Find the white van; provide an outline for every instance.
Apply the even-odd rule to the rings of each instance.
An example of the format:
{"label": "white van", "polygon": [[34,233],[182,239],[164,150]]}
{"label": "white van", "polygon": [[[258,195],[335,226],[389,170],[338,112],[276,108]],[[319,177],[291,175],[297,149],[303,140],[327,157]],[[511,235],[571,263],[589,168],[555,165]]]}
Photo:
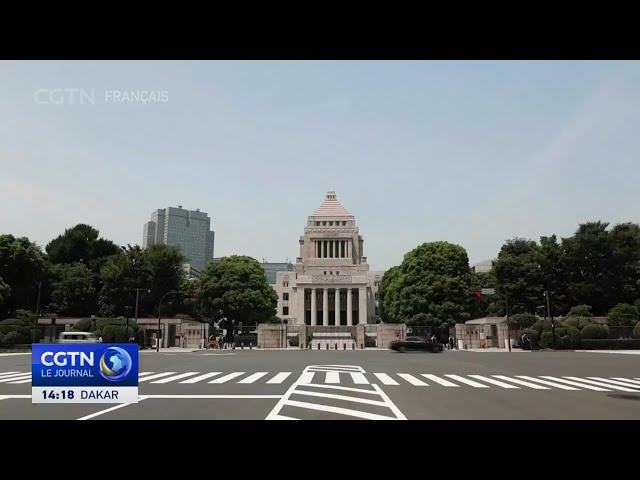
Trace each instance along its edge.
{"label": "white van", "polygon": [[96,343],[100,341],[93,333],[87,332],[66,331],[60,333],[59,336],[58,343]]}

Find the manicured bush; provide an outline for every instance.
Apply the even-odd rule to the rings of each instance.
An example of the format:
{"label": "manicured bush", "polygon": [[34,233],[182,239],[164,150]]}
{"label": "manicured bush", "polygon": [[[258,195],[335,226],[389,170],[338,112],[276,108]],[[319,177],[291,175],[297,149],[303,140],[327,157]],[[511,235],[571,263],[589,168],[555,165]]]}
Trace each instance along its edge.
{"label": "manicured bush", "polygon": [[4,320],[0,321],[0,325],[23,326],[22,327],[26,326],[25,320],[13,318],[9,318]]}
{"label": "manicured bush", "polygon": [[584,339],[608,339],[608,329],[604,326],[595,324],[591,324],[584,327],[581,331],[581,337],[584,341]]}
{"label": "manicured bush", "polygon": [[[534,350],[538,349],[539,347],[538,343],[539,335],[538,331],[532,328],[528,328],[523,330],[518,341],[522,349],[527,350],[533,349]],[[525,342],[522,341],[522,335],[526,335],[530,340],[530,342],[527,341]]]}
{"label": "manicured bush", "polygon": [[590,317],[594,315],[591,312],[592,306],[584,304],[583,305],[573,306],[569,311],[567,315],[569,317]]}
{"label": "manicured bush", "polygon": [[85,319],[81,319],[73,326],[73,330],[77,331],[86,332],[90,332],[93,325],[91,319],[83,318]]}
{"label": "manicured bush", "polygon": [[557,350],[568,348],[570,343],[569,336],[566,335],[562,336],[558,334],[556,329],[555,342],[555,346],[553,339],[553,332],[549,332],[547,331],[543,332],[540,338],[540,348],[553,348]]}
{"label": "manicured bush", "polygon": [[586,350],[608,349],[617,350],[640,350],[640,339],[582,339],[580,348]]}
{"label": "manicured bush", "polygon": [[528,328],[532,326],[536,323],[537,319],[536,315],[525,313],[518,314],[512,315],[510,319],[513,324],[517,327],[522,328]]}
{"label": "manicured bush", "polygon": [[634,339],[640,339],[640,322],[638,322],[635,326],[632,334]]}

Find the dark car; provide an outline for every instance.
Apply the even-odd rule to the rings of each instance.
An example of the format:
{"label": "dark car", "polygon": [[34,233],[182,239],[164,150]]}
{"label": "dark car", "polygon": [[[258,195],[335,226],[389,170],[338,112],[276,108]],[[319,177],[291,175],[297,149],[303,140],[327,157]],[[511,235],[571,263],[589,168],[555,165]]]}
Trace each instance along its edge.
{"label": "dark car", "polygon": [[407,337],[391,342],[390,347],[393,350],[400,352],[413,351],[417,350],[433,352],[441,352],[445,349],[443,343],[432,342],[429,338],[421,337]]}

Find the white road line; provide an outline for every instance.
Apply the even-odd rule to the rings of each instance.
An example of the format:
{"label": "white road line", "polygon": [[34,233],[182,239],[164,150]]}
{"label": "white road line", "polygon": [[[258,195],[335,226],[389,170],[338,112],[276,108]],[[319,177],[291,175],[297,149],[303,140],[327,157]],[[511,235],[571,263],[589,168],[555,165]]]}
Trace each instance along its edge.
{"label": "white road line", "polygon": [[305,377],[309,372],[304,371],[302,375],[294,382],[276,404],[269,414],[267,416],[264,420],[276,420],[280,419],[279,413],[285,405],[285,400],[289,397],[299,384],[301,384],[303,379],[308,380],[304,383],[310,383],[310,381],[313,377],[314,374],[311,371],[311,377]]}
{"label": "white road line", "polygon": [[20,373],[15,373],[7,374],[1,377],[0,380],[8,380],[14,378],[20,377],[24,377],[26,375],[31,375],[31,372],[18,372]]}
{"label": "white road line", "polygon": [[193,384],[211,377],[218,375],[219,375],[223,372],[210,372],[205,374],[185,380],[178,383],[185,384]]}
{"label": "white road line", "polygon": [[638,385],[640,385],[640,381],[635,380],[631,379],[624,378],[618,377],[612,377],[613,379],[622,381]]}
{"label": "white road line", "polygon": [[586,383],[572,381],[557,377],[549,376],[543,376],[541,377],[550,380],[568,384],[569,385],[577,386],[578,387],[596,391],[611,391],[606,389],[586,384]]}
{"label": "white road line", "polygon": [[201,395],[183,395],[159,394],[157,395],[145,395],[145,399],[281,399],[283,395],[255,395],[229,394],[209,395],[205,394]]}
{"label": "white road line", "polygon": [[150,383],[157,384],[164,384],[169,383],[173,381],[178,380],[194,375],[198,374],[200,372],[188,372],[184,373],[168,377],[158,380],[152,382]]}
{"label": "white road line", "polygon": [[[88,420],[104,414],[130,405],[135,405],[133,404],[123,403],[125,404],[121,404],[99,411],[94,413],[77,419],[78,420]],[[145,398],[146,397],[139,397],[138,402],[142,402]]]}
{"label": "white road line", "polygon": [[285,405],[333,413],[367,419],[370,420],[396,420],[396,417],[390,417],[344,408],[311,403],[287,400]]}
{"label": "white road line", "polygon": [[506,376],[500,375],[494,375],[494,377],[517,384],[525,386],[533,389],[542,390],[548,390],[551,388],[520,380],[515,378],[511,378]]}
{"label": "white road line", "polygon": [[458,375],[448,374],[444,375],[448,377],[456,380],[462,383],[466,384],[475,388],[490,388],[489,386],[467,379]]}
{"label": "white road line", "polygon": [[350,375],[355,385],[356,384],[369,384],[369,382],[363,373],[357,372],[350,372]]}
{"label": "white road line", "polygon": [[631,389],[631,388],[612,385],[596,381],[576,377],[566,376],[565,378],[593,385],[600,387],[607,387],[605,388],[610,389],[628,392],[638,392],[638,389]]}
{"label": "white road line", "polygon": [[403,373],[398,373],[397,375],[405,380],[415,386],[428,386],[428,384],[427,384],[421,380],[416,378],[413,376],[409,374]]}
{"label": "white road line", "polygon": [[143,378],[139,378],[138,382],[142,382],[152,380],[159,378],[165,377],[167,376],[176,374],[178,372],[163,372],[165,373],[160,373],[153,375],[146,376]]}
{"label": "white road line", "polygon": [[304,372],[297,381],[298,382],[294,382],[294,387],[296,383],[303,384],[310,384],[312,381],[315,374],[314,372]]}
{"label": "white road line", "polygon": [[566,385],[537,378],[529,376],[520,376],[520,375],[516,377],[535,382],[564,390],[571,390],[575,391],[580,389],[572,387]]}
{"label": "white road line", "polygon": [[318,388],[331,389],[339,390],[350,391],[361,393],[375,394],[376,392],[373,390],[362,389],[358,388],[338,386],[334,385],[316,384],[309,384],[311,383],[304,384],[300,383],[299,386]]}
{"label": "white road line", "polygon": [[272,378],[265,383],[269,384],[280,384],[291,375],[292,372],[280,372]]}
{"label": "white road line", "polygon": [[376,384],[372,384],[372,386],[382,398],[386,401],[387,405],[393,412],[398,420],[408,420],[402,413],[399,409],[391,400],[385,392]]}
{"label": "white road line", "polygon": [[366,404],[380,406],[386,406],[386,402],[357,397],[353,397],[345,395],[334,394],[321,392],[317,392],[304,390],[295,390],[291,395],[304,395],[323,398],[328,398]]}
{"label": "white road line", "polygon": [[2,395],[0,399],[8,400],[9,399],[32,399],[32,395]]}
{"label": "white road line", "polygon": [[398,385],[400,384],[393,379],[387,374],[385,373],[374,373],[375,376],[385,385]]}
{"label": "white road line", "polygon": [[498,386],[502,388],[509,389],[520,389],[520,387],[510,384],[509,384],[480,375],[469,375],[469,376],[481,381]]}
{"label": "white road line", "polygon": [[156,372],[140,372],[138,375],[139,379],[142,376],[150,375]]}
{"label": "white road line", "polygon": [[255,382],[255,381],[268,374],[268,372],[257,372],[242,380],[237,383],[242,384],[250,384]]}
{"label": "white road line", "polygon": [[221,384],[240,376],[246,373],[244,372],[234,372],[229,374],[222,377],[220,377],[209,382],[207,383],[212,384]]}
{"label": "white road line", "polygon": [[0,378],[4,378],[5,376],[9,376],[21,373],[22,372],[18,372],[12,371],[14,372],[6,372],[0,373]]}
{"label": "white road line", "polygon": [[340,372],[332,371],[330,371],[326,373],[325,379],[325,383],[330,384],[339,384],[340,382]]}
{"label": "white road line", "polygon": [[275,415],[272,419],[279,420],[300,420],[295,418],[285,416],[278,414],[279,415]]}
{"label": "white road line", "polygon": [[32,379],[31,377],[28,378],[23,380],[15,381],[8,382],[8,384],[20,384],[29,383],[33,380]]}
{"label": "white road line", "polygon": [[434,382],[444,386],[447,387],[460,387],[460,386],[445,379],[442,379],[435,375],[431,374],[422,374],[422,376]]}
{"label": "white road line", "polygon": [[336,368],[345,371],[353,371],[365,373],[365,371],[362,367],[358,366],[342,365],[314,365],[312,366],[307,367],[310,368]]}
{"label": "white road line", "polygon": [[587,377],[590,379],[597,380],[604,383],[618,385],[631,388],[636,390],[636,391],[640,389],[640,385],[636,384],[632,384],[628,382],[619,381],[598,377]]}
{"label": "white road line", "polygon": [[6,378],[0,379],[0,383],[6,383],[19,380],[31,379],[31,375],[30,373],[28,374],[23,374],[19,376],[15,376],[10,378]]}

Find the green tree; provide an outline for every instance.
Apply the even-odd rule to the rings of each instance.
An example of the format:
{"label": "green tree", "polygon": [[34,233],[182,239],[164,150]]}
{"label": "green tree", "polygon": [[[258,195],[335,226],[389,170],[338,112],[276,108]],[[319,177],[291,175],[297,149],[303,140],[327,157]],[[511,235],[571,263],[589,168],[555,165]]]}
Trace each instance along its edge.
{"label": "green tree", "polygon": [[48,309],[64,316],[87,316],[95,313],[97,305],[97,300],[94,274],[83,263],[78,262],[71,264],[54,265],[54,272],[56,279],[52,286],[50,301]]}
{"label": "green tree", "polygon": [[500,292],[508,296],[511,313],[535,313],[537,307],[543,300],[543,278],[540,263],[541,254],[539,245],[535,241],[519,238],[515,238],[507,241],[502,247],[494,264],[494,269]]}
{"label": "green tree", "polygon": [[5,308],[0,315],[22,308],[30,309],[35,311],[36,307],[39,281],[45,282],[43,289],[43,296],[46,295],[46,281],[48,273],[48,265],[40,248],[26,237],[15,237],[11,235],[0,235],[0,276],[5,284],[10,287],[10,295],[4,300]]}
{"label": "green tree", "polygon": [[79,224],[71,228],[66,229],[64,233],[60,235],[50,242],[45,248],[50,260],[54,264],[69,264],[79,262],[83,263],[97,274],[106,262],[107,258],[120,253],[120,248],[111,241],[99,237],[99,231],[93,227],[85,224]]}
{"label": "green tree", "polygon": [[571,308],[568,313],[566,317],[591,317],[594,315],[591,313],[592,307],[589,305],[578,305]]}
{"label": "green tree", "polygon": [[11,291],[10,287],[3,281],[2,277],[0,277],[0,312],[5,311],[5,303],[8,299]]}
{"label": "green tree", "polygon": [[608,313],[608,324],[612,326],[634,326],[640,319],[640,314],[637,308],[633,305],[623,303],[619,303],[612,309]]}
{"label": "green tree", "polygon": [[468,304],[468,308],[472,318],[480,318],[488,316],[492,316],[504,311],[504,301],[500,295],[485,295],[477,296],[477,292],[481,292],[482,288],[498,288],[497,281],[494,270],[487,272],[472,272],[470,278],[472,295],[469,296]]}
{"label": "green tree", "polygon": [[421,313],[428,314],[434,323],[438,321],[450,324],[470,318],[468,310],[468,301],[471,294],[471,276],[467,253],[461,246],[445,242],[434,242],[422,244],[406,254],[401,265],[391,275],[385,284],[382,299],[384,315],[396,322],[406,322]]}
{"label": "green tree", "polygon": [[[149,279],[148,287],[151,291],[140,296],[140,315],[150,314],[157,315],[157,307],[162,296],[166,293],[172,291],[188,291],[190,284],[186,282],[183,266],[185,259],[179,247],[161,244],[150,246],[142,251],[142,256],[145,267],[148,271]],[[172,315],[185,309],[188,302],[183,296],[169,296],[163,303],[163,312]],[[195,285],[190,288],[195,290]]]}
{"label": "green tree", "polygon": [[122,253],[110,258],[101,269],[102,287],[99,297],[99,311],[102,316],[133,316],[134,312],[136,288],[150,289],[151,281],[151,272],[145,261],[142,249],[138,246],[128,246]]}
{"label": "green tree", "polygon": [[569,305],[568,301],[566,283],[567,285],[566,272],[564,264],[565,259],[564,252],[562,245],[558,240],[556,234],[549,237],[544,236],[540,237],[539,256],[540,274],[540,278],[542,289],[551,293],[551,299],[553,303],[551,306],[552,314],[556,316],[564,314],[567,310]]}
{"label": "green tree", "polygon": [[223,258],[219,263],[210,263],[203,272],[199,283],[198,296],[203,312],[213,320],[225,318],[234,323],[241,322],[245,324],[261,323],[269,321],[275,316],[278,298],[274,289],[267,283],[262,266],[257,260],[246,256],[230,256]]}
{"label": "green tree", "polygon": [[382,277],[378,290],[378,300],[382,322],[389,323],[398,323],[398,320],[393,318],[387,313],[387,309],[394,310],[392,305],[395,300],[393,297],[397,291],[392,285],[399,277],[401,273],[401,269],[400,266],[394,266],[387,270]]}

